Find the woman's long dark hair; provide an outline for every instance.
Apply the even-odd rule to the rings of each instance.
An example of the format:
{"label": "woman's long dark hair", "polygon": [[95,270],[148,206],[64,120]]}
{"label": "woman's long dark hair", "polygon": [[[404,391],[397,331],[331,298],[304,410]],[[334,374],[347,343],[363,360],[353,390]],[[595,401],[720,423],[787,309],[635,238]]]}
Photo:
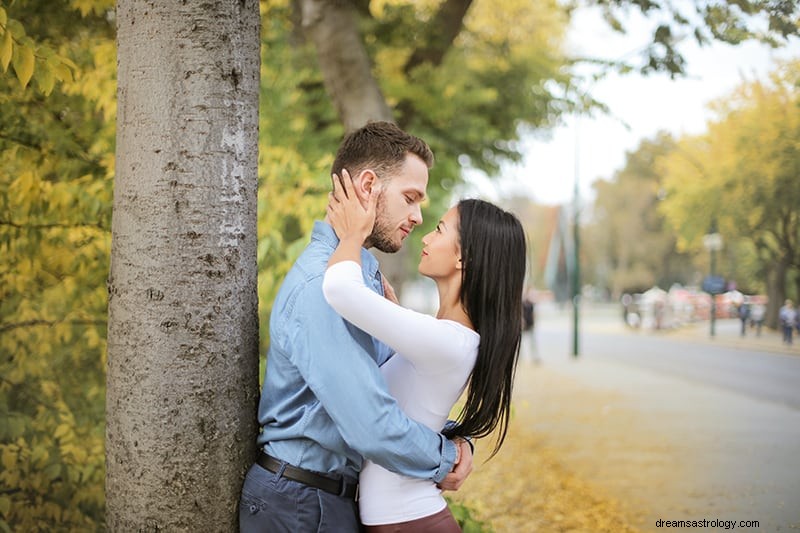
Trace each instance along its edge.
{"label": "woman's long dark hair", "polygon": [[458,205],[462,268],[461,302],[480,337],[477,359],[469,381],[466,402],[454,426],[445,431],[446,436],[467,436],[479,438],[489,435],[499,426],[500,430],[492,456],[499,450],[506,436],[509,420],[513,384],[520,346],[522,297],[526,265],[526,239],[521,223],[514,215],[482,200],[470,199],[461,201]]}

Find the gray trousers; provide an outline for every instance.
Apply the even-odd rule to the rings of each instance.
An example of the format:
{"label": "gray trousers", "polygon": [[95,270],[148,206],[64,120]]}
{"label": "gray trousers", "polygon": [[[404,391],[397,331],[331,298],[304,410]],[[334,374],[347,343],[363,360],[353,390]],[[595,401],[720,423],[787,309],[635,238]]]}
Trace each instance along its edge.
{"label": "gray trousers", "polygon": [[354,500],[338,496],[282,477],[277,473],[272,473],[256,464],[249,469],[245,479],[239,504],[239,525],[241,533],[302,533],[309,532],[332,533],[362,532],[360,523],[357,504]]}

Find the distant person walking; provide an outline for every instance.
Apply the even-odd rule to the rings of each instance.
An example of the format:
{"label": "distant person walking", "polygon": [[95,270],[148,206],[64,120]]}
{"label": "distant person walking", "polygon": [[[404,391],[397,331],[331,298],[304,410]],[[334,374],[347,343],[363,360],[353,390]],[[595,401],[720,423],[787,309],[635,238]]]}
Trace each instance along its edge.
{"label": "distant person walking", "polygon": [[750,314],[751,325],[756,328],[756,335],[760,337],[762,327],[764,322],[765,316],[765,306],[760,302],[752,304]]}
{"label": "distant person walking", "polygon": [[746,327],[751,313],[750,304],[743,302],[739,305],[738,312],[738,316],[741,323],[741,327],[740,334],[743,338],[746,334]]}
{"label": "distant person walking", "polygon": [[786,299],[784,306],[780,307],[779,318],[783,332],[783,343],[790,345],[792,344],[793,329],[797,326],[797,312],[791,299]]}
{"label": "distant person walking", "polygon": [[522,337],[525,348],[524,352],[528,355],[533,362],[537,363],[541,362],[536,348],[534,328],[535,330],[535,301],[532,294],[532,290],[528,290],[524,295],[522,303]]}

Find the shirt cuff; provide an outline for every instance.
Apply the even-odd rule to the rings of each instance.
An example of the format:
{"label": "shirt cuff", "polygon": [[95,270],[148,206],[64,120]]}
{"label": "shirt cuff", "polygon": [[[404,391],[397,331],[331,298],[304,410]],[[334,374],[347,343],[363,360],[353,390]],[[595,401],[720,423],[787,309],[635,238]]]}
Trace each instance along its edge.
{"label": "shirt cuff", "polygon": [[[458,436],[465,440],[469,445],[473,454],[475,450],[473,441],[472,437],[466,436]],[[445,424],[443,431],[453,428],[458,423],[454,420],[450,420],[448,419]]]}
{"label": "shirt cuff", "polygon": [[457,448],[455,443],[442,435],[440,435],[442,442],[442,460],[439,469],[432,480],[437,483],[441,482],[453,469],[457,455]]}

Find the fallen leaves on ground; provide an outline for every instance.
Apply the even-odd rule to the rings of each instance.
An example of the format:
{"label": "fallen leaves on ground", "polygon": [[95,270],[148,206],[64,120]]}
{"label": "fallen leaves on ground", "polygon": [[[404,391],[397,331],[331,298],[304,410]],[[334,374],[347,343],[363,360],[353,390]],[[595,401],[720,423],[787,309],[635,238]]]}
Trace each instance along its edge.
{"label": "fallen leaves on ground", "polygon": [[463,487],[456,493],[447,493],[449,499],[468,505],[477,519],[490,525],[496,533],[513,532],[609,532],[622,533],[639,531],[634,525],[636,518],[631,510],[605,492],[602,488],[579,478],[564,463],[557,450],[545,445],[543,437],[528,429],[530,425],[524,416],[513,416],[506,440],[500,452],[487,462],[481,461],[480,452],[486,453],[494,445],[490,440],[480,443],[474,471]]}

